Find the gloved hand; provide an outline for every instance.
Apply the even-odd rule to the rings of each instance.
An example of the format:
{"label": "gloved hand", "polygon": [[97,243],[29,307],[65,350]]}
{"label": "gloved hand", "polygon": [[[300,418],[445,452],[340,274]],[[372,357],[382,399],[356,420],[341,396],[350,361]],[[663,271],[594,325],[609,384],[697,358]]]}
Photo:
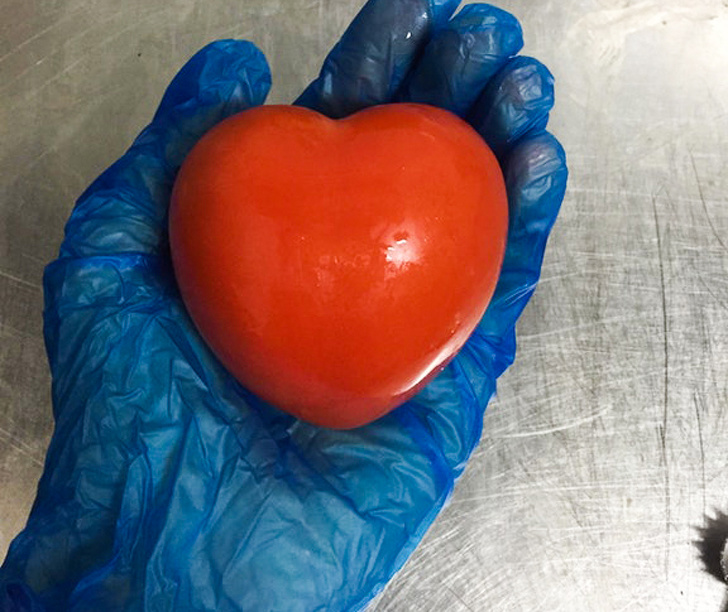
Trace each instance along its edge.
{"label": "gloved hand", "polygon": [[232,379],[198,336],[178,296],[170,265],[166,229],[168,199],[177,168],[198,137],[226,116],[264,101],[271,80],[263,55],[248,42],[219,41],[199,51],[173,80],[153,120],[124,155],[82,194],[69,220],[59,257],[45,272],[45,336],[52,375],[55,430],[27,528],[14,540],[0,574],[1,610],[182,611],[186,610],[305,611],[361,610],[404,563],[446,501],[480,436],[484,411],[499,376],[514,359],[516,321],[535,288],[548,235],[564,195],[567,173],[562,147],[544,130],[553,100],[553,78],[538,61],[515,56],[522,44],[520,27],[512,16],[487,5],[469,5],[451,19],[457,0],[369,0],[326,60],[320,76],[296,102],[338,118],[369,105],[392,101],[423,102],[447,108],[467,118],[496,152],[506,175],[510,210],[508,246],[497,292],[480,325],[454,361],[416,398],[368,427],[347,431],[324,430],[295,420],[260,401]]}

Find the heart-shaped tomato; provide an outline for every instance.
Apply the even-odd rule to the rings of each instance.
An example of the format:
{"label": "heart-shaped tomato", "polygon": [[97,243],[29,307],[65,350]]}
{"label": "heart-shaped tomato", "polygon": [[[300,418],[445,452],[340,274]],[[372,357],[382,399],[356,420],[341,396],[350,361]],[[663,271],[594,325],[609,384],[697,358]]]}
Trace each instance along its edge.
{"label": "heart-shaped tomato", "polygon": [[371,422],[410,398],[440,371],[466,341],[486,309],[498,277],[506,242],[507,202],[503,178],[495,157],[475,131],[452,113],[424,105],[394,104],[370,108],[340,120],[332,120],[310,110],[291,106],[264,106],[245,111],[220,123],[203,137],[186,158],[174,186],[170,214],[170,237],[174,269],[184,301],[199,331],[224,365],[245,386],[274,405],[311,423],[334,428],[351,428]]}

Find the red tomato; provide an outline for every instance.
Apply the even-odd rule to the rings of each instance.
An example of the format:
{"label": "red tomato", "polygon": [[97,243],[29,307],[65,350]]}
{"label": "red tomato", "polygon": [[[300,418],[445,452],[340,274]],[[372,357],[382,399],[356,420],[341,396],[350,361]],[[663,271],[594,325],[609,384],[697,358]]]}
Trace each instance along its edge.
{"label": "red tomato", "polygon": [[453,114],[425,105],[397,104],[372,107],[341,120],[332,120],[310,110],[291,106],[263,106],[242,112],[222,122],[203,137],[184,162],[174,187],[170,213],[170,237],[174,268],[184,302],[203,337],[229,371],[247,388],[281,409],[314,424],[334,428],[352,428],[373,421],[413,396],[444,367],[465,342],[484,312],[496,285],[505,246],[507,225],[507,201],[503,178],[495,157],[475,131]]}

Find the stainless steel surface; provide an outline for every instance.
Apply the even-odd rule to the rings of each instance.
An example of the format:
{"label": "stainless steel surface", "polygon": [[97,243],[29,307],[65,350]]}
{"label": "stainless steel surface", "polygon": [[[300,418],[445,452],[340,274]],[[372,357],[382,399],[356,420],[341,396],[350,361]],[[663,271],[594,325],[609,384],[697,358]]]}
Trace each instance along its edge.
{"label": "stainless steel surface", "polygon": [[[728,83],[728,3],[720,0],[542,0],[505,0],[499,4],[522,19],[527,53],[545,61],[557,78],[557,106],[550,125],[569,153],[571,184],[546,257],[541,285],[521,320],[517,363],[505,374],[485,419],[483,438],[450,503],[404,569],[371,607],[378,612],[486,610],[512,611],[720,610],[724,588],[702,572],[692,543],[705,512],[728,507]],[[123,151],[150,117],[166,83],[192,52],[213,38],[250,38],[267,53],[275,77],[271,102],[287,102],[314,76],[324,55],[363,0],[126,0],[2,0],[0,31],[0,559],[27,517],[52,427],[48,376],[41,333],[42,267],[54,257],[71,204],[85,186]]]}

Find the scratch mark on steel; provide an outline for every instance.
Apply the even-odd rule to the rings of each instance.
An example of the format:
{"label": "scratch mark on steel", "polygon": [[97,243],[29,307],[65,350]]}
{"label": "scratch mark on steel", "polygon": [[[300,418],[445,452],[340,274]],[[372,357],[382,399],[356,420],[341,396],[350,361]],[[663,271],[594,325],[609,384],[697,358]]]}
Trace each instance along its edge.
{"label": "scratch mark on steel", "polygon": [[8,279],[13,282],[34,290],[38,290],[41,289],[40,284],[30,282],[23,279],[7,272],[0,270],[0,277]]}
{"label": "scratch mark on steel", "polygon": [[446,588],[463,606],[472,612],[474,612],[472,608],[465,602],[459,594],[454,591],[451,587],[447,586],[446,587]]}
{"label": "scratch mark on steel", "polygon": [[702,275],[698,274],[697,279],[702,283],[706,290],[706,292],[710,294],[715,300],[718,305],[724,309],[728,311],[728,305],[722,298],[715,294],[710,286],[710,284],[706,282]]}
{"label": "scratch mark on steel", "polygon": [[703,192],[702,186],[694,156],[692,151],[689,152],[693,171],[695,178],[700,199],[706,217],[713,234],[715,238],[724,250],[728,251],[728,247],[721,237],[716,228],[707,208],[706,199]]}
{"label": "scratch mark on steel", "polygon": [[528,431],[509,434],[490,436],[496,439],[505,439],[526,438],[547,435],[575,428],[587,424],[595,422],[612,410],[612,407],[607,407],[596,413],[564,424],[537,430]]}
{"label": "scratch mark on steel", "polygon": [[706,480],[705,457],[704,443],[703,434],[701,414],[701,409],[704,409],[702,399],[696,391],[694,394],[694,402],[697,425],[701,466],[701,472],[702,494],[703,515],[706,515]]}
{"label": "scratch mark on steel", "polygon": [[12,447],[26,457],[33,463],[39,467],[43,467],[43,462],[36,455],[35,450],[29,445],[18,439],[7,430],[1,427],[0,428],[0,439],[4,439],[7,444]]}
{"label": "scratch mark on steel", "polygon": [[56,21],[27,38],[15,46],[11,51],[0,56],[0,64],[10,57],[22,50],[26,46],[50,31],[59,27],[65,21],[72,21],[76,16],[76,10],[68,15],[65,15]]}
{"label": "scratch mark on steel", "polygon": [[666,579],[669,579],[671,516],[670,481],[670,473],[667,449],[667,435],[669,404],[669,354],[668,335],[669,331],[667,311],[667,296],[662,245],[656,201],[657,197],[655,193],[652,198],[653,211],[660,272],[660,280],[662,303],[664,378],[663,411],[661,424],[659,428],[664,475],[664,503],[665,525],[665,553],[664,566]]}

